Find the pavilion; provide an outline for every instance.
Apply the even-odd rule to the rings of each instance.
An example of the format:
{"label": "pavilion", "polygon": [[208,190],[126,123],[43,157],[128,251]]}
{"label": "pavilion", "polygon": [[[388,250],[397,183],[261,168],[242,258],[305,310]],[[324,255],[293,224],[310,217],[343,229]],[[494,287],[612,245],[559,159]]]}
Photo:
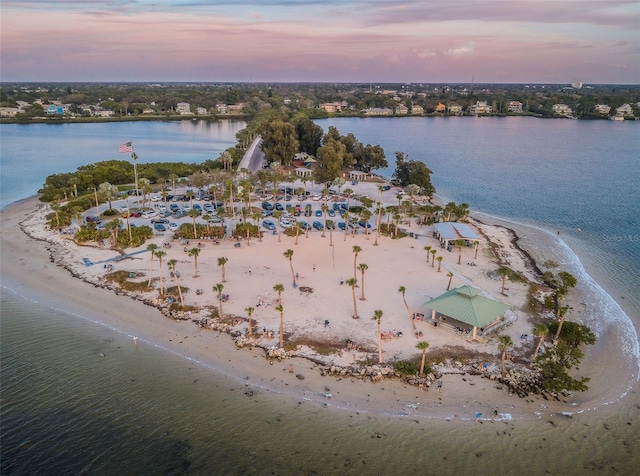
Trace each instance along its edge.
{"label": "pavilion", "polygon": [[480,238],[471,228],[470,226],[464,223],[453,222],[434,223],[434,234],[440,241],[442,247],[448,249],[450,243],[460,239],[464,240],[469,244],[473,243],[475,247],[479,242]]}
{"label": "pavilion", "polygon": [[461,323],[472,326],[472,339],[476,338],[478,328],[485,329],[498,322],[500,317],[509,309],[508,305],[499,302],[485,297],[481,295],[479,290],[467,285],[453,289],[425,303],[424,306],[432,310],[432,320],[436,323],[436,312]]}

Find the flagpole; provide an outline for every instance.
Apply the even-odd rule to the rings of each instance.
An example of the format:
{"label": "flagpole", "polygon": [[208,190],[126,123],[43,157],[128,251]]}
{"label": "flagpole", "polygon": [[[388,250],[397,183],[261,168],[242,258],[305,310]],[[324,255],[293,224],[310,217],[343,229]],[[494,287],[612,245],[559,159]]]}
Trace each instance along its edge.
{"label": "flagpole", "polygon": [[138,157],[134,151],[133,148],[133,143],[131,140],[132,150],[132,154],[131,156],[133,161],[134,169],[134,177],[135,183],[136,197],[138,193],[138,182],[137,167],[136,160]]}

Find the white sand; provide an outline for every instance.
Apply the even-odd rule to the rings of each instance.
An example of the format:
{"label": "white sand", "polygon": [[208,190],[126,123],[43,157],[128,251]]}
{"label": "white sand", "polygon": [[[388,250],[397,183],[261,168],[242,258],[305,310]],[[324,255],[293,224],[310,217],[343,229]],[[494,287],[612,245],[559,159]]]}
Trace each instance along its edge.
{"label": "white sand", "polygon": [[[212,308],[218,305],[212,286],[222,280],[217,258],[227,257],[225,291],[231,299],[223,305],[223,314],[246,317],[245,309],[252,305],[258,328],[274,331],[273,341],[259,340],[262,345],[278,342],[279,315],[273,304],[277,296],[273,285],[284,284],[283,302],[287,339],[339,343],[340,352],[322,356],[303,345],[297,353],[343,367],[361,361],[377,362],[377,324],[371,319],[376,309],[383,310],[382,331],[401,331],[403,336],[382,341],[384,363],[419,356],[415,343],[425,339],[430,345],[428,356],[453,346],[480,353],[492,372],[499,372],[500,358],[495,337],[482,342],[472,342],[442,327],[435,328],[429,322],[415,321],[423,336],[417,339],[398,288],[404,285],[410,310],[430,316],[423,304],[446,291],[449,271],[453,272],[452,288],[469,283],[493,298],[511,306],[514,322],[500,333],[508,334],[527,356],[535,343],[522,343],[520,334],[531,334],[532,326],[523,311],[528,287],[523,284],[508,283],[506,295],[500,294],[501,282],[486,275],[498,266],[484,238],[476,258],[473,249],[463,249],[461,265],[457,265],[458,251],[441,251],[430,227],[402,225],[420,237],[397,239],[379,237],[379,246],[374,246],[375,236],[346,236],[339,229],[333,232],[333,246],[329,246],[329,233],[323,238],[318,230],[301,237],[297,246],[294,238],[266,234],[261,242],[254,240],[235,249],[230,239],[216,246],[207,242],[198,258],[198,277],[194,277],[194,262],[176,241],[167,252],[166,260],[177,259],[181,286],[188,288],[184,303]],[[55,299],[61,305],[139,337],[139,345],[158,345],[212,366],[227,374],[248,377],[248,383],[358,411],[404,412],[408,408],[429,417],[470,416],[480,407],[488,414],[495,409],[526,418],[538,418],[539,414],[565,409],[567,405],[533,396],[523,400],[496,388],[498,383],[477,376],[445,374],[443,392],[421,391],[396,379],[375,384],[354,379],[320,377],[316,363],[298,358],[268,364],[261,349],[236,349],[228,335],[208,330],[198,331],[194,322],[176,322],[161,315],[157,309],[68,277],[69,273],[51,265],[43,242],[25,238],[17,223],[29,214],[23,225],[31,236],[47,241],[54,261],[85,280],[100,285],[106,271],[101,264],[85,266],[82,257],[96,263],[119,256],[115,251],[97,247],[78,246],[55,231],[45,230],[45,205],[31,214],[37,203],[32,199],[5,208],[2,213],[2,272],[5,285],[37,291],[41,299]],[[534,279],[524,255],[511,245],[512,235],[504,228],[480,225],[478,230],[500,246],[500,254],[510,267]],[[353,320],[352,288],[339,282],[353,276],[354,244],[362,248],[357,261],[368,265],[364,282],[365,300],[360,300],[362,288],[355,289],[359,320]],[[149,255],[147,251],[113,263],[116,269],[149,274]],[[298,286],[312,288],[312,293],[293,288],[289,261],[282,255],[286,249],[294,249],[293,266],[300,276]],[[425,245],[436,247],[444,258],[441,272],[426,262]],[[378,197],[377,184],[360,183],[355,188],[358,193]],[[382,194],[389,204],[398,204],[393,190]],[[344,345],[348,337],[361,348],[355,352]],[[160,246],[169,239],[170,233],[152,239]],[[166,266],[163,272],[166,286],[173,286]],[[265,294],[271,305],[256,307]],[[247,325],[244,320],[234,329],[244,331]],[[157,291],[136,298],[153,299]],[[158,262],[154,261],[154,277],[158,278]],[[323,396],[329,387],[333,398]],[[295,377],[299,372],[306,377],[302,381]],[[198,288],[205,290],[203,295],[195,295]],[[295,373],[285,371],[292,364]],[[415,402],[423,405],[416,411]]]}

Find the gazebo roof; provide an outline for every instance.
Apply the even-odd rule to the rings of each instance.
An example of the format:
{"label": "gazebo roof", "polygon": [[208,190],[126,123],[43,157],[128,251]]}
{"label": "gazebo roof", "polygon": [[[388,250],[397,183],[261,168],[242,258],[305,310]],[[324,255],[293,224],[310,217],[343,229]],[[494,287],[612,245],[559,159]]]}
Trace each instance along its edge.
{"label": "gazebo roof", "polygon": [[464,223],[456,222],[443,222],[441,223],[435,223],[434,228],[442,240],[453,241],[459,239],[463,239],[471,241],[478,241],[479,239],[478,235],[472,230],[470,226]]}
{"label": "gazebo roof", "polygon": [[452,289],[424,304],[427,307],[439,313],[475,327],[481,328],[486,326],[507,310],[509,306],[481,295],[479,290],[467,285],[461,287]]}

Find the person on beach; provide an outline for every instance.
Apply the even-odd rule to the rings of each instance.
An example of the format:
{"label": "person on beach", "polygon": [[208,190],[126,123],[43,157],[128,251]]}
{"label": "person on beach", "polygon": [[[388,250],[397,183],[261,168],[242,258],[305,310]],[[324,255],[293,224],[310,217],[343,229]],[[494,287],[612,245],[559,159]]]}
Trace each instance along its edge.
{"label": "person on beach", "polygon": [[439,380],[437,382],[437,391],[440,392],[442,387],[442,382],[443,381]]}
{"label": "person on beach", "polygon": [[135,346],[136,345],[137,347],[138,342],[138,338],[137,336],[133,336],[133,341]]}

